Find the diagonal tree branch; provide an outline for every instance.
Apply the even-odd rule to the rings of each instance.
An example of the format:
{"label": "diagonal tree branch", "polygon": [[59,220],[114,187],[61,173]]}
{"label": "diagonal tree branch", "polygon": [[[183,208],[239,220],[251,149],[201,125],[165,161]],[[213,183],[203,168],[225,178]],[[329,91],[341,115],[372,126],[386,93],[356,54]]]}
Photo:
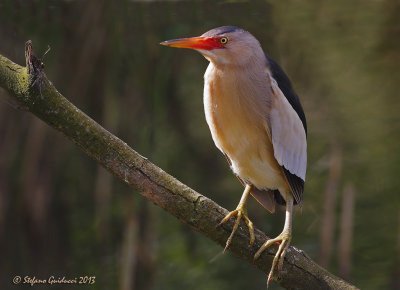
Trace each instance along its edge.
{"label": "diagonal tree branch", "polygon": [[[0,54],[0,87],[4,88],[19,105],[62,133],[91,157],[122,181],[189,226],[223,247],[233,225],[232,221],[219,228],[215,227],[228,211],[209,199],[183,184],[139,154],[122,141],[99,125],[62,96],[47,78],[43,70],[44,64],[33,54],[32,45],[29,40],[26,45],[26,67],[19,66]],[[288,289],[356,289],[356,288],[322,268],[309,258],[303,251],[290,247],[285,258],[284,266],[277,283]],[[254,262],[253,257],[255,252],[268,237],[259,230],[255,230],[255,243],[250,247],[246,227],[241,224],[228,250],[266,274],[269,272],[276,247],[266,250],[259,259]]]}

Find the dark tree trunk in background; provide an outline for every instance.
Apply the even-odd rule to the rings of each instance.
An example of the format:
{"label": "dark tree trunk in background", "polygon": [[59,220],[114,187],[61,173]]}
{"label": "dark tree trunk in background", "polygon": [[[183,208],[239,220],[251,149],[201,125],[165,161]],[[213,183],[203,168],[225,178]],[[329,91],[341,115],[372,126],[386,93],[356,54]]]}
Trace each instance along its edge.
{"label": "dark tree trunk in background", "polygon": [[136,279],[135,272],[136,274],[137,256],[135,250],[138,240],[139,231],[138,222],[134,210],[134,202],[135,198],[133,196],[127,200],[128,204],[126,205],[127,211],[125,222],[125,226],[121,248],[120,253],[120,273],[119,278],[120,290],[130,290],[135,289],[134,287]]}
{"label": "dark tree trunk in background", "polygon": [[354,211],[355,191],[354,187],[350,182],[344,188],[342,196],[340,230],[338,246],[338,272],[339,276],[346,280],[350,280],[351,270],[351,253],[353,234],[353,223]]}
{"label": "dark tree trunk in background", "polygon": [[334,235],[336,220],[336,208],[337,192],[338,184],[340,179],[342,168],[342,153],[340,147],[337,145],[333,145],[332,152],[330,157],[329,166],[329,174],[325,194],[323,208],[323,216],[321,225],[320,242],[320,251],[318,260],[320,265],[324,267],[328,266],[333,249],[334,239]]}

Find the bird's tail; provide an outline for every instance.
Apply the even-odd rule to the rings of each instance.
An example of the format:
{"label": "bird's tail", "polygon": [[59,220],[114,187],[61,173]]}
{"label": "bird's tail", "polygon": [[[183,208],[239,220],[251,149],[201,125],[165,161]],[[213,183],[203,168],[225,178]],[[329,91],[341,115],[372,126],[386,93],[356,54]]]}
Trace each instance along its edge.
{"label": "bird's tail", "polygon": [[275,212],[275,206],[276,202],[275,198],[275,194],[273,190],[260,190],[254,187],[253,188],[251,192],[252,196],[266,209],[270,212],[273,213]]}

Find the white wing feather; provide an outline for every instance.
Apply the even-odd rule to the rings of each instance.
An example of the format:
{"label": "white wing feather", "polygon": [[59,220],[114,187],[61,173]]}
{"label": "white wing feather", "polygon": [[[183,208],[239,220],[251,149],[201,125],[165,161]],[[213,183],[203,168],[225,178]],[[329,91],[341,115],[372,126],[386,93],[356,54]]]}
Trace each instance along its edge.
{"label": "white wing feather", "polygon": [[298,115],[281,91],[275,79],[270,76],[271,83],[271,87],[273,95],[271,103],[270,118],[271,135],[274,152],[274,156],[280,165],[285,167],[289,172],[299,177],[304,181],[305,180],[307,161],[307,149],[306,134],[302,123]]}

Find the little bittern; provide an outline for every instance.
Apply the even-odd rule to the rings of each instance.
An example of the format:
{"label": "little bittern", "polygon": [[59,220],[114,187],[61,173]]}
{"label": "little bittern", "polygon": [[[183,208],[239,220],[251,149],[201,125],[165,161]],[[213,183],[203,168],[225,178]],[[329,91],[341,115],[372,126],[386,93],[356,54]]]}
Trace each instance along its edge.
{"label": "little bittern", "polygon": [[298,204],[301,208],[307,164],[307,128],[305,116],[298,97],[292,87],[290,80],[278,64],[270,57],[264,53],[258,40],[247,31],[233,26],[223,26],[209,31],[198,37],[171,40],[160,43],[167,46],[193,49],[199,52],[210,62],[204,77],[204,106],[206,119],[216,146],[226,157],[234,173],[246,188],[237,208],[226,216],[220,223],[225,223],[232,217],[236,216],[234,227],[226,245],[228,247],[241,219],[247,224],[250,234],[250,243],[254,243],[254,234],[253,225],[247,215],[246,202],[250,194],[268,210],[274,212],[276,203],[286,206],[286,219],[282,233],[275,238],[267,240],[255,254],[255,260],[267,248],[273,244],[279,244],[268,278],[269,283],[276,266],[281,270],[286,252],[291,240],[293,205]]}

